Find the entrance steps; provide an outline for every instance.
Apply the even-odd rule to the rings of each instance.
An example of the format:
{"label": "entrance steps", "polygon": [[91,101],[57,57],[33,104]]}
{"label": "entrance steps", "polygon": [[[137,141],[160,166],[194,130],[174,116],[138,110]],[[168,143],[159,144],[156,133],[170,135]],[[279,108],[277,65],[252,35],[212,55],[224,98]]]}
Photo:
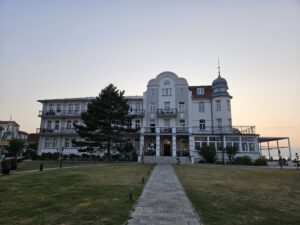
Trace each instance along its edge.
{"label": "entrance steps", "polygon": [[177,158],[181,159],[180,160],[180,164],[190,164],[190,158],[188,157],[180,157],[162,156],[144,156],[144,163],[153,164],[155,163],[160,164],[176,164],[177,162]]}

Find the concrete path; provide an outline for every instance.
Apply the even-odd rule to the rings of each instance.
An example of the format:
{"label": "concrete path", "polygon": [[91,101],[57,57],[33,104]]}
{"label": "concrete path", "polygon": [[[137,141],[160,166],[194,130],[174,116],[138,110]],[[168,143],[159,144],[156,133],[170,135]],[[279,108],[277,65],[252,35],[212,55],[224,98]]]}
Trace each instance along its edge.
{"label": "concrete path", "polygon": [[157,164],[142,193],[134,210],[131,215],[131,220],[130,218],[127,225],[200,225],[199,219],[190,202],[182,186],[179,181],[175,172],[172,166],[167,164]]}

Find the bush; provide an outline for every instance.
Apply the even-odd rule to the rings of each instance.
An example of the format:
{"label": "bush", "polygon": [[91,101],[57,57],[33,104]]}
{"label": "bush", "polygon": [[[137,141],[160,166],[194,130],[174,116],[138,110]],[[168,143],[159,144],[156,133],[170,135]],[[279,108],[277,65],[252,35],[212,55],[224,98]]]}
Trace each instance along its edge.
{"label": "bush", "polygon": [[1,160],[2,173],[5,174],[9,174],[9,173],[11,169],[10,160],[3,160],[2,162]]}
{"label": "bush", "polygon": [[12,170],[16,170],[17,168],[17,161],[14,157],[13,159],[10,159],[10,169]]}
{"label": "bush", "polygon": [[202,147],[204,148],[200,148],[199,153],[205,160],[208,163],[214,163],[216,160],[216,149],[213,147]]}
{"label": "bush", "polygon": [[265,157],[261,157],[255,160],[255,165],[258,165],[267,166],[267,159]]}
{"label": "bush", "polygon": [[38,152],[32,151],[31,154],[31,156],[30,156],[32,160],[39,160],[40,158],[40,156],[36,153]]}
{"label": "bush", "polygon": [[60,153],[56,152],[52,154],[52,160],[56,160],[57,161],[59,159],[60,155]]}
{"label": "bush", "polygon": [[233,162],[234,165],[253,165],[252,159],[248,156],[243,156],[241,157],[236,157]]}

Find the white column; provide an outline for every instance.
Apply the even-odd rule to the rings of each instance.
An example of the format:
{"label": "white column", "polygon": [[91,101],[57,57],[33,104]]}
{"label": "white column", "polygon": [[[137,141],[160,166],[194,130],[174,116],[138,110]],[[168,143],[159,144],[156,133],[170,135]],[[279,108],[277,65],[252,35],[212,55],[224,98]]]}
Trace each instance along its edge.
{"label": "white column", "polygon": [[195,153],[195,147],[194,142],[195,144],[194,137],[193,135],[189,135],[189,149],[191,161],[194,165]]}
{"label": "white column", "polygon": [[176,135],[172,135],[172,156],[175,157],[176,157]]}
{"label": "white column", "polygon": [[239,153],[242,152],[242,137],[240,135],[239,140]]}
{"label": "white column", "polygon": [[160,156],[160,135],[156,135],[156,156]]}

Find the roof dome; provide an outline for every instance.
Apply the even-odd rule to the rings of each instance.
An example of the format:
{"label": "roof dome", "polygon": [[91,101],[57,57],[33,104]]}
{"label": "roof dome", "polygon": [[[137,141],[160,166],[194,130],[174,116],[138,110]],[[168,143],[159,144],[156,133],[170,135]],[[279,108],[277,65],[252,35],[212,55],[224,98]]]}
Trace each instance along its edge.
{"label": "roof dome", "polygon": [[218,86],[219,87],[223,87],[228,88],[227,82],[226,79],[222,78],[219,74],[218,78],[217,78],[213,81],[212,86],[214,87]]}

